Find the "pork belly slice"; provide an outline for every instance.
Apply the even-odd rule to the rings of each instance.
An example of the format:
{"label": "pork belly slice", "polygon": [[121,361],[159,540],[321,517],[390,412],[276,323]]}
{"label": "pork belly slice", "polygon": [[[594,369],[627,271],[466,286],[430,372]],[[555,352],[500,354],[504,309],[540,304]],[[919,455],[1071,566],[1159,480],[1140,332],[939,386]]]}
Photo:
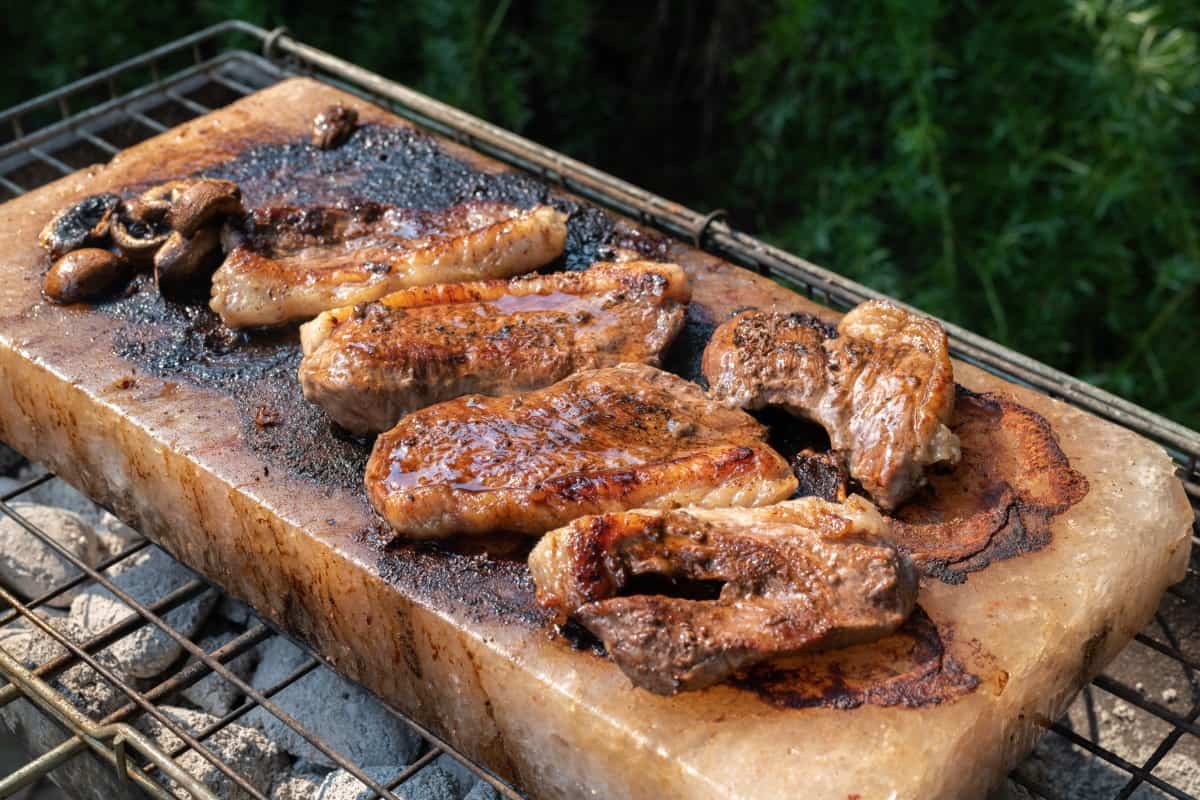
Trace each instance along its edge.
{"label": "pork belly slice", "polygon": [[370,503],[400,536],[415,539],[507,532],[537,535],[583,515],[641,507],[668,508],[692,504],[711,507],[765,505],[790,496],[798,485],[785,459],[765,444],[765,428],[744,412],[724,408],[708,399],[697,385],[646,364],[626,364],[577,373],[551,386],[524,395],[497,397],[468,395],[408,414],[393,428],[378,437],[366,469],[365,482]]}
{"label": "pork belly slice", "polygon": [[737,314],[716,330],[702,357],[702,370],[713,398],[730,408],[756,409],[773,404],[823,425],[849,472],[883,509],[893,510],[926,483],[925,470],[935,464],[953,465],[959,460],[959,442],[951,430],[955,389],[945,330],[935,321],[909,312],[892,303],[878,300],[861,304],[843,317],[836,330],[808,314],[747,311]]}
{"label": "pork belly slice", "polygon": [[869,502],[855,494],[840,504],[810,497],[761,508],[638,510],[584,517],[545,535],[531,553],[529,563],[539,602],[565,619],[572,616],[603,642],[609,654],[635,685],[663,695],[710,686],[747,667],[769,659],[873,641],[894,632],[914,609],[919,575],[910,559],[887,540],[890,525]]}
{"label": "pork belly slice", "polygon": [[442,211],[424,211],[363,202],[352,207],[277,207],[257,210],[237,224],[227,225],[222,235],[227,257],[213,276],[211,307],[229,327],[269,326],[311,319],[324,310],[373,301],[391,292],[414,286],[490,278],[506,278],[534,270],[562,254],[566,237],[566,215],[546,205],[524,210],[498,203],[470,202]]}
{"label": "pork belly slice", "polygon": [[387,295],[377,302],[323,313],[300,328],[304,355],[298,374],[306,398],[320,405],[337,423],[356,433],[376,433],[392,427],[405,413],[468,393],[493,395],[525,392],[549,385],[575,372],[630,362],[658,364],[661,354],[681,329],[690,292],[686,276],[678,265],[642,262],[598,263],[586,271],[414,288]]}

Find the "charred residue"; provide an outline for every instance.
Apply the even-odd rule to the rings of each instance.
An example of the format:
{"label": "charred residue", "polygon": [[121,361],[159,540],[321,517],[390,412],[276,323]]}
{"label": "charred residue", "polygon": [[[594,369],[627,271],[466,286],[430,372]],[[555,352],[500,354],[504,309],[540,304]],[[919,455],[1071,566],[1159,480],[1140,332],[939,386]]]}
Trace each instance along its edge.
{"label": "charred residue", "polygon": [[912,555],[926,574],[949,583],[962,583],[969,573],[986,568],[991,562],[1012,558],[1041,549],[1051,541],[1051,520],[1081,500],[1089,490],[1086,478],[1072,468],[1048,422],[1036,412],[995,394],[978,394],[958,386],[954,430],[961,442],[962,458],[952,473],[931,474],[929,487],[898,512],[894,531],[895,541]]}
{"label": "charred residue", "polygon": [[[565,255],[546,269],[582,269],[620,247],[650,258],[667,247],[664,238],[618,226],[606,212],[554,194],[545,185],[522,173],[485,173],[446,153],[432,137],[408,128],[367,125],[356,130],[343,145],[325,151],[305,141],[250,146],[232,160],[203,171],[203,176],[236,181],[248,209],[276,206],[340,206],[364,202],[437,210],[469,200],[498,201],[525,208],[547,202],[570,214]],[[240,409],[244,441],[273,468],[310,480],[321,486],[361,491],[362,476],[372,441],[345,434],[317,407],[304,400],[296,376],[300,353],[295,328],[247,333],[226,328],[204,302],[176,303],[165,300],[144,275],[121,297],[97,307],[123,322],[114,339],[117,353],[151,375],[189,382],[228,395]]]}
{"label": "charred residue", "polygon": [[552,617],[537,605],[534,599],[534,588],[522,551],[502,557],[485,553],[466,554],[451,546],[434,542],[383,543],[383,536],[378,543],[380,551],[375,567],[383,578],[413,596],[425,598],[443,608],[458,608],[474,622],[491,621],[536,628],[549,627]]}
{"label": "charred residue", "polygon": [[794,658],[785,665],[768,665],[756,668],[731,680],[731,685],[755,694],[765,702],[779,708],[830,708],[847,710],[866,705],[919,708],[951,701],[974,690],[981,680],[947,652],[947,637],[919,606],[903,626],[894,634],[875,643]]}

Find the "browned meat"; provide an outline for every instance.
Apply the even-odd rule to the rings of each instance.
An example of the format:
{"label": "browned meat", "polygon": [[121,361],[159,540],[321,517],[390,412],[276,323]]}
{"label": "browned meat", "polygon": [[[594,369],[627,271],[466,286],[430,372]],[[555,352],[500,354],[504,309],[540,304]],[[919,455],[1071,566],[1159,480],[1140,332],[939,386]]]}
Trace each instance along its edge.
{"label": "browned meat", "polygon": [[871,641],[893,632],[913,610],[919,579],[912,562],[885,539],[890,526],[868,501],[853,495],[842,505],[810,497],[752,509],[639,510],[581,518],[544,536],[528,558],[539,602],[564,617],[572,616],[603,641],[609,653],[634,684],[662,695],[706,687],[765,659]]}
{"label": "browned meat", "polygon": [[226,258],[213,277],[211,306],[230,327],[265,326],[310,319],[325,310],[376,300],[384,295],[407,287],[488,278],[505,278],[534,270],[562,254],[566,235],[566,215],[544,205],[527,211],[497,203],[471,202],[438,212],[413,210],[366,203],[348,209],[333,207],[300,208],[282,207],[257,210],[239,226],[227,226],[224,235]]}
{"label": "browned meat", "polygon": [[639,507],[665,508],[691,504],[707,506],[752,506],[775,502],[791,495],[797,484],[785,460],[764,443],[765,429],[744,412],[723,408],[705,397],[699,386],[645,364],[627,364],[579,373],[548,387],[525,395],[494,398],[471,394],[412,413],[378,438],[366,469],[365,483],[371,504],[400,535],[416,539],[505,531],[536,535],[585,514]]}
{"label": "browned meat", "polygon": [[702,368],[712,396],[727,406],[754,409],[773,404],[822,424],[854,477],[883,509],[894,509],[925,483],[925,467],[940,463],[955,464],[959,456],[958,440],[948,427],[953,415],[954,382],[945,333],[939,324],[885,301],[868,301],[846,314],[835,331],[809,315],[743,311],[718,328],[703,355]]}
{"label": "browned meat", "polygon": [[391,428],[405,413],[468,393],[509,394],[545,387],[575,372],[627,362],[658,363],[660,355],[681,328],[690,291],[685,273],[677,265],[648,262],[598,263],[588,271],[413,288],[388,295],[374,303],[325,312],[300,328],[304,354],[298,375],[306,397],[321,406],[342,426],[354,432],[373,433]]}

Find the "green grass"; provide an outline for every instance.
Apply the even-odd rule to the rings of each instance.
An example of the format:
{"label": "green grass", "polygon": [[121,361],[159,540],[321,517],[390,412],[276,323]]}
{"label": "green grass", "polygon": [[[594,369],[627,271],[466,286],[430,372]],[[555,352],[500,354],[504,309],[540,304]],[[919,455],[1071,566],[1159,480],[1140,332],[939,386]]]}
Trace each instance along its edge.
{"label": "green grass", "polygon": [[299,37],[697,208],[729,208],[736,226],[1190,425],[1200,428],[1200,242],[1200,126],[1200,6],[1193,2],[943,2],[898,0],[871,3],[805,2],[626,3],[548,2],[346,2],[334,8],[308,1],[284,3],[253,0],[201,3],[192,11],[119,1],[95,5],[73,1],[9,11],[4,42],[10,67],[0,98],[6,106],[219,19],[235,15],[267,26],[286,23]]}

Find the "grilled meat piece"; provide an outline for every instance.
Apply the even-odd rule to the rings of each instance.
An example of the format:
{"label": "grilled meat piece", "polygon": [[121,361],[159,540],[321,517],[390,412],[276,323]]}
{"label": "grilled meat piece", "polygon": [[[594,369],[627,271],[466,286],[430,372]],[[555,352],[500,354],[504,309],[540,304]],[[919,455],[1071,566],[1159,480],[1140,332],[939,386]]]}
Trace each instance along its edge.
{"label": "grilled meat piece", "polygon": [[280,207],[257,210],[238,225],[227,225],[222,237],[227,256],[213,278],[211,306],[230,327],[266,326],[310,319],[325,310],[367,302],[407,287],[486,278],[505,278],[528,272],[561,255],[566,239],[566,216],[551,207],[539,206],[527,211],[499,203],[470,202],[437,213],[365,203],[350,208],[326,207],[304,208]]}
{"label": "grilled meat piece", "polygon": [[306,398],[322,406],[341,426],[358,433],[374,433],[389,429],[407,412],[469,393],[492,395],[518,393],[544,387],[578,371],[631,362],[655,363],[681,328],[690,291],[685,273],[677,265],[648,262],[599,263],[586,271],[414,288],[388,295],[374,303],[325,312],[300,328],[304,357],[298,373]]}
{"label": "grilled meat piece", "polygon": [[626,364],[579,373],[550,386],[524,395],[493,398],[471,394],[408,414],[392,429],[377,438],[364,480],[370,502],[399,535],[415,539],[505,531],[536,535],[583,515],[638,507],[663,508],[692,504],[706,506],[752,506],[775,502],[791,495],[797,484],[785,460],[764,442],[765,428],[743,412],[723,408],[705,397],[699,386],[646,364]]}
{"label": "grilled meat piece", "polygon": [[809,315],[745,311],[718,327],[703,355],[702,369],[713,397],[728,407],[755,409],[774,404],[822,425],[854,477],[884,509],[893,510],[925,483],[924,469],[932,464],[957,464],[960,445],[947,425],[952,420],[955,391],[945,332],[936,322],[910,313],[887,301],[868,301],[846,314],[835,331]]}
{"label": "grilled meat piece", "polygon": [[544,536],[528,558],[539,602],[564,617],[573,617],[603,641],[609,654],[635,685],[663,695],[709,686],[744,668],[767,659],[872,641],[892,633],[913,610],[919,577],[911,561],[886,539],[890,525],[868,501],[853,495],[841,505],[810,497],[761,508],[719,509],[636,510],[581,518]]}

